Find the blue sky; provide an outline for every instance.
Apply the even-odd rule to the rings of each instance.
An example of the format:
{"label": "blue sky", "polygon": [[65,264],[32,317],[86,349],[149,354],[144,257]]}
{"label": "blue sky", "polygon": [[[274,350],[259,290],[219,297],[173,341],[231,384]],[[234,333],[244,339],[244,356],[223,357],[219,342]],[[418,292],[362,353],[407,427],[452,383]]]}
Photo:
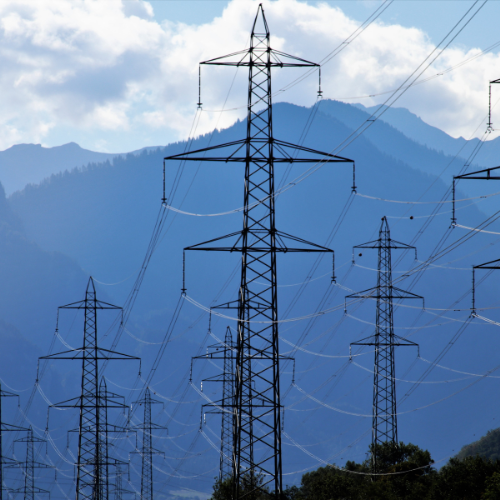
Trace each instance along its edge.
{"label": "blue sky", "polygon": [[[37,0],[4,0],[0,5],[0,62],[4,70],[0,78],[0,150],[22,142],[54,146],[73,141],[88,149],[110,152],[122,152],[184,139],[189,135],[196,114],[198,61],[244,48],[258,1],[252,0],[213,1],[207,0]],[[344,51],[323,67],[323,85],[325,97],[371,105],[378,104],[416,68],[473,3],[469,1],[396,1],[390,4],[383,14]],[[423,77],[445,73],[411,90],[395,105],[405,107],[454,136],[470,136],[486,114],[488,80],[500,77],[500,47],[476,59],[470,58],[500,40],[494,21],[500,18],[500,2],[490,0]],[[319,62],[354,31],[382,2],[378,0],[311,2],[295,0],[263,1],[270,26],[273,47]],[[229,93],[233,72],[212,70],[203,75],[203,109],[195,133],[207,132],[215,127],[226,127],[243,117],[246,87],[244,71],[236,73],[234,85]],[[307,106],[315,103],[316,75],[275,98]],[[297,74],[281,72],[274,77],[274,89],[279,88],[295,78]],[[445,71],[464,61],[468,63],[450,72]],[[237,109],[218,114],[227,98],[226,109]]]}

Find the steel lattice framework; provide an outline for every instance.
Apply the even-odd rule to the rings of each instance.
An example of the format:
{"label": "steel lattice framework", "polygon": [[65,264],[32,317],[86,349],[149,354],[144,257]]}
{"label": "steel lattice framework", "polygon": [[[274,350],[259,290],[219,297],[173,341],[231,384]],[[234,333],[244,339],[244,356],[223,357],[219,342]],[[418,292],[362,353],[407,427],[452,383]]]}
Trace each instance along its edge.
{"label": "steel lattice framework", "polygon": [[35,469],[53,469],[52,466],[36,461],[35,458],[34,443],[46,443],[46,440],[35,437],[31,425],[27,430],[27,436],[23,438],[20,438],[14,441],[19,442],[26,443],[26,458],[24,466],[25,483],[24,487],[17,489],[11,491],[14,493],[24,493],[24,500],[35,500],[35,494],[46,494],[50,495],[50,492],[35,486]]}
{"label": "steel lattice framework", "polygon": [[3,491],[10,491],[10,489],[5,487],[4,482],[3,469],[5,465],[10,468],[20,466],[19,462],[3,455],[3,432],[25,432],[30,429],[2,422],[2,398],[9,397],[15,397],[19,398],[18,394],[3,390],[0,383],[0,500],[3,500]]}
{"label": "steel lattice framework", "polygon": [[[457,180],[492,180],[496,181],[500,180],[500,166],[499,166],[489,168],[460,175],[453,177],[453,189],[452,187],[453,197],[452,224],[453,227],[457,224],[455,208],[455,200],[456,184]],[[476,316],[475,302],[476,304],[475,275],[475,269],[490,270],[496,270],[500,269],[500,259],[496,259],[488,262],[473,266],[472,269],[473,274],[472,281],[472,307],[471,314]],[[491,84],[500,83],[500,79],[490,82],[490,110],[488,128],[492,128],[491,117]]]}
{"label": "steel lattice framework", "polygon": [[142,449],[140,453],[142,460],[141,491],[141,500],[153,500],[153,455],[163,455],[163,452],[155,449],[152,444],[153,430],[164,430],[168,428],[152,422],[151,406],[154,404],[164,404],[160,401],[152,398],[150,388],[147,387],[143,399],[134,402],[134,404],[144,405],[144,416],[143,423],[132,427],[131,430],[142,430]]}
{"label": "steel lattice framework", "polygon": [[108,499],[109,487],[109,454],[108,431],[108,398],[106,381],[103,376],[100,383],[98,396],[99,398],[99,404],[98,411],[99,415],[98,422],[98,432],[100,438],[98,442],[98,462],[100,482],[100,499]]}
{"label": "steel lattice framework", "polygon": [[224,352],[222,382],[222,398],[221,439],[220,462],[220,480],[222,481],[232,476],[233,436],[233,427],[232,416],[234,409],[234,349],[232,335],[230,327],[227,327],[224,342]]}
{"label": "steel lattice framework", "polygon": [[378,263],[377,286],[369,289],[346,296],[346,298],[369,299],[376,299],[376,330],[374,335],[351,344],[361,346],[375,346],[372,433],[372,455],[373,467],[377,471],[376,454],[376,448],[383,443],[388,442],[398,446],[396,390],[395,383],[395,347],[419,345],[394,334],[393,305],[393,300],[412,299],[424,300],[422,297],[394,286],[392,280],[391,249],[414,250],[416,259],[416,248],[412,246],[391,239],[390,232],[386,217],[383,217],[377,240],[355,246],[354,249],[378,249]]}
{"label": "steel lattice framework", "polygon": [[124,473],[122,469],[122,464],[116,462],[115,471],[115,477],[114,496],[114,500],[123,500],[123,494],[130,494],[137,495],[134,491],[123,488],[122,477]]}
{"label": "steel lattice framework", "polygon": [[[220,481],[231,478],[233,473],[233,424],[234,402],[234,384],[235,380],[234,373],[235,348],[230,327],[227,326],[224,341],[217,344],[208,346],[206,354],[194,357],[193,360],[199,359],[222,360],[223,364],[223,372],[217,375],[203,379],[202,383],[205,382],[217,382],[222,384],[222,399],[202,405],[202,412],[205,413],[221,414],[221,437],[220,460],[219,477]],[[192,380],[192,367],[191,369],[191,382]],[[211,334],[210,328],[208,333]]]}
{"label": "steel lattice framework", "polygon": [[[270,34],[263,8],[259,5],[257,15],[253,23],[249,49],[206,61],[200,64],[244,67],[249,69],[249,79],[247,109],[246,138],[212,147],[168,157],[164,160],[237,162],[245,165],[243,229],[185,249],[192,250],[236,252],[241,254],[241,278],[237,301],[218,306],[238,310],[238,329],[236,343],[233,430],[233,453],[232,462],[234,491],[233,498],[237,500],[248,494],[252,496],[263,494],[270,488],[279,499],[282,495],[281,415],[279,361],[277,273],[276,258],[279,252],[334,252],[331,250],[277,230],[275,226],[275,163],[352,162],[348,159],[278,140],[273,135],[271,69],[276,68],[319,67],[319,65],[272,49],[270,45]],[[250,485],[249,491],[260,490],[253,493],[243,493],[240,487],[244,478]],[[208,152],[215,154],[211,157],[205,156]]]}
{"label": "steel lattice framework", "polygon": [[[103,395],[107,393],[105,382],[101,387],[101,396],[98,388],[100,361],[121,360],[141,360],[139,358],[98,347],[97,332],[97,310],[109,310],[120,311],[120,307],[98,300],[93,279],[90,277],[85,294],[85,299],[58,308],[84,310],[84,338],[83,347],[43,357],[39,359],[82,360],[81,396],[52,405],[58,408],[78,408],[80,413],[78,432],[79,433],[76,491],[76,500],[107,500],[108,493],[105,475],[109,461],[101,456],[107,449],[107,444],[102,442],[103,436],[107,438],[108,428],[107,421],[101,422],[102,417],[108,419],[103,412],[102,406],[109,408],[123,408],[124,404],[111,401],[109,397]],[[125,432],[123,428],[116,432]],[[100,399],[105,396],[105,401]]]}

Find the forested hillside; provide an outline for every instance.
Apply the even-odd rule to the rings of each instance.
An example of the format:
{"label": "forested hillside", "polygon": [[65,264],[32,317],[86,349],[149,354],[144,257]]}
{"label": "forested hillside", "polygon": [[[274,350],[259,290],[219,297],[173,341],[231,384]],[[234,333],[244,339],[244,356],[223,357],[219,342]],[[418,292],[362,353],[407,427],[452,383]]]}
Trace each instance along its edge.
{"label": "forested hillside", "polygon": [[[387,216],[393,239],[417,246],[418,254],[394,252],[393,263],[396,286],[425,297],[425,310],[420,301],[395,308],[395,332],[419,344],[421,348],[396,349],[399,438],[430,452],[438,469],[465,444],[493,427],[499,404],[491,395],[498,382],[496,351],[500,348],[497,326],[479,318],[471,319],[471,265],[498,258],[499,224],[492,221],[486,233],[450,227],[450,175],[460,169],[460,162],[446,170],[451,158],[414,141],[386,123],[377,123],[340,153],[356,162],[356,193],[352,193],[353,173],[350,164],[277,167],[276,188],[287,186],[277,198],[276,224],[279,230],[335,249],[336,283],[331,284],[331,259],[317,261],[309,255],[285,254],[278,259],[281,352],[296,359],[282,365],[282,393],[284,397],[284,470],[288,484],[299,484],[302,475],[327,461],[342,466],[349,461],[363,463],[370,440],[374,356],[370,348],[353,348],[353,359],[349,358],[349,344],[374,333],[375,304],[371,301],[344,306],[344,296],[376,285],[377,254],[367,249],[353,255],[352,246],[377,238],[382,216]],[[219,464],[220,415],[202,412],[202,404],[219,396],[220,387],[200,382],[219,372],[215,365],[196,360],[191,374],[191,359],[222,339],[227,326],[235,327],[234,313],[213,313],[210,332],[208,307],[237,298],[239,256],[186,252],[186,296],[181,296],[183,247],[240,230],[243,198],[243,168],[230,163],[166,163],[167,202],[171,209],[161,206],[163,156],[244,137],[245,123],[239,122],[232,127],[196,138],[190,144],[179,143],[54,175],[11,196],[4,204],[16,228],[4,231],[6,257],[0,267],[0,279],[10,284],[4,291],[2,318],[45,352],[54,333],[57,306],[82,299],[89,274],[95,278],[98,296],[117,305],[134,305],[117,349],[142,357],[141,379],[137,369],[106,368],[108,387],[135,402],[134,389],[150,375],[155,360],[160,359],[150,386],[166,406],[156,417],[170,429],[159,435],[167,455],[157,463],[158,497],[181,498],[180,485],[188,477],[196,499],[209,495]],[[316,111],[283,103],[273,106],[275,137],[330,152],[370,115],[352,106],[325,101]],[[472,228],[494,214],[494,197],[457,202],[459,224]],[[498,289],[494,275],[478,277],[477,307],[483,317],[497,322]],[[82,317],[62,315],[58,334],[69,346],[80,346]],[[52,419],[54,442],[66,443],[66,431],[77,423],[66,413]],[[71,374],[64,382],[68,393],[78,394],[78,367],[75,362],[60,369]],[[103,316],[100,341],[107,348],[117,339],[111,321]],[[114,450],[121,459],[128,460],[131,443],[125,440]],[[33,408],[45,415],[47,402],[37,396]],[[480,187],[482,194],[492,194],[500,189],[487,183]],[[466,184],[458,186],[457,199],[469,198]],[[142,265],[153,233],[156,249]],[[161,231],[154,233],[156,220],[163,221]],[[125,302],[133,294],[138,291],[136,302]],[[44,429],[45,417],[34,423]],[[136,281],[142,266],[144,280]]]}

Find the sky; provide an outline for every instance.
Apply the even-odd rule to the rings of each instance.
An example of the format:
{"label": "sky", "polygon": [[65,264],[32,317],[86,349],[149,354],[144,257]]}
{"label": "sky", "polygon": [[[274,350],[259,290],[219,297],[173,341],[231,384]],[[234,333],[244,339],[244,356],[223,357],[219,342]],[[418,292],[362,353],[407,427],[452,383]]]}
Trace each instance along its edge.
{"label": "sky", "polygon": [[[250,29],[259,1],[251,0],[0,0],[0,151],[20,143],[39,143],[48,147],[74,142],[87,149],[114,153],[131,151],[148,146],[159,146],[228,126],[245,116],[247,77],[244,69],[203,67],[201,87],[203,110],[198,112],[198,62],[248,47]],[[324,1],[275,0],[262,1],[271,32],[271,47],[316,62],[322,62],[323,97],[371,106],[384,102],[433,52],[444,37],[470,8],[483,7],[418,80],[423,82],[410,88],[393,106],[407,108],[427,122],[455,137],[478,136],[484,131],[488,109],[488,81],[500,77],[500,43],[496,22],[500,17],[500,2],[400,0],[386,2],[383,13],[335,57],[326,61],[327,56],[339,46],[384,2],[380,0],[346,1]],[[284,101],[311,107],[317,100],[317,73],[312,74],[286,91],[281,90],[300,76],[299,70],[278,70],[273,73],[274,102]],[[493,103],[500,99],[500,84],[493,92]],[[482,52],[498,42],[498,47]]]}

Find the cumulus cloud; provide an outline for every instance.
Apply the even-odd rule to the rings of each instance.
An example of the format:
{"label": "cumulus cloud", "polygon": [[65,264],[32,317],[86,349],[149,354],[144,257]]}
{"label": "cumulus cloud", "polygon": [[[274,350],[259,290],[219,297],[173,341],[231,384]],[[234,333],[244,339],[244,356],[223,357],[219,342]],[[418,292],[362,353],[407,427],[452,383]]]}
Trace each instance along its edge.
{"label": "cumulus cloud", "polygon": [[[133,149],[147,144],[136,144],[131,139],[143,140],[150,136],[163,143],[186,137],[193,123],[198,87],[198,62],[248,47],[249,31],[259,2],[230,1],[221,16],[204,25],[190,25],[168,21],[160,23],[154,18],[153,6],[145,0],[36,0],[5,0],[0,3],[0,105],[0,149],[19,142],[46,142],[58,129],[69,128],[95,142],[82,145],[95,148],[112,131],[111,150]],[[326,97],[372,105],[382,101],[384,96],[370,97],[396,87],[416,68],[434,47],[422,30],[376,21],[341,53],[323,67],[323,90]],[[490,53],[444,75],[411,89],[398,104],[407,107],[425,120],[455,136],[468,136],[486,113],[488,81],[499,76],[494,69],[500,67],[500,54]],[[309,60],[320,61],[356,29],[359,23],[345,15],[340,8],[326,4],[311,5],[295,0],[276,0],[264,4],[271,31],[273,47]],[[196,132],[203,133],[215,127],[226,127],[245,114],[246,75],[244,69],[204,67],[202,71],[202,98],[204,109]],[[275,101],[282,100],[310,106],[315,102],[317,78],[314,74],[286,92],[277,92],[300,75],[296,70],[277,70],[273,78]],[[478,53],[480,49],[466,50],[455,47],[447,50],[426,74],[436,74]],[[231,111],[217,113],[223,106]]]}

